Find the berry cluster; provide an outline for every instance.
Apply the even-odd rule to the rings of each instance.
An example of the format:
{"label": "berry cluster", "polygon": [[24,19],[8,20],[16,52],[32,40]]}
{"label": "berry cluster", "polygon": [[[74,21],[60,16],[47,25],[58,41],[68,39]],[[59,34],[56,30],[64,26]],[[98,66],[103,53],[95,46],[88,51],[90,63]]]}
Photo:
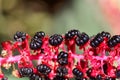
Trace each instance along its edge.
{"label": "berry cluster", "polygon": [[[29,79],[30,80],[69,80],[73,78],[76,80],[115,80],[120,78],[120,35],[115,35],[111,37],[110,33],[108,32],[101,32],[94,36],[90,37],[84,32],[80,32],[79,30],[74,29],[65,33],[65,35],[55,34],[51,35],[50,37],[47,35],[42,31],[36,32],[34,36],[32,38],[27,34],[23,32],[17,32],[14,36],[14,40],[16,41],[7,41],[2,43],[2,50],[0,60],[0,80],[8,80],[8,79],[3,73],[1,69],[1,67],[8,69],[11,67],[13,68],[12,74],[16,77],[20,78],[24,77],[28,77]],[[79,49],[82,53],[80,54],[76,51],[76,47],[79,47]],[[14,55],[14,54],[16,50],[20,53],[18,55]],[[33,61],[37,62],[33,64]],[[15,67],[14,64],[18,64]],[[29,39],[31,39],[30,41],[29,43]]]}

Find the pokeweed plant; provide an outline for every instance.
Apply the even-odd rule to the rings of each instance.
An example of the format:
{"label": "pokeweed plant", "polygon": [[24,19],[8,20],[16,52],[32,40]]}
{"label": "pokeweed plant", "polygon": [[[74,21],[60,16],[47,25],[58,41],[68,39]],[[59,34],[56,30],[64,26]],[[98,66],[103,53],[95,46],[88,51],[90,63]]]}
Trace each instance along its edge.
{"label": "pokeweed plant", "polygon": [[[27,34],[23,32],[17,32],[14,36],[14,40],[16,41],[8,41],[2,42],[2,48],[0,60],[0,67],[4,67],[4,68],[9,69],[12,65],[13,69],[12,74],[16,77],[18,78],[27,77],[31,80],[71,80],[69,79],[73,78],[76,80],[115,80],[116,78],[120,78],[120,35],[115,35],[111,37],[110,33],[109,32],[105,32],[103,31],[94,36],[90,37],[84,32],[80,32],[79,30],[73,29],[74,30],[70,30],[63,35],[58,34],[54,34],[50,36],[46,35],[43,31],[36,32],[34,36],[32,37],[31,37]],[[5,75],[0,68],[0,80],[8,80],[8,79]],[[78,54],[76,51],[76,47],[79,47],[79,50],[83,52],[82,54]],[[16,55],[13,54],[16,49],[19,53],[20,54]],[[33,64],[33,60],[34,60],[38,61],[36,65]],[[17,64],[18,68],[15,68],[15,64]]]}

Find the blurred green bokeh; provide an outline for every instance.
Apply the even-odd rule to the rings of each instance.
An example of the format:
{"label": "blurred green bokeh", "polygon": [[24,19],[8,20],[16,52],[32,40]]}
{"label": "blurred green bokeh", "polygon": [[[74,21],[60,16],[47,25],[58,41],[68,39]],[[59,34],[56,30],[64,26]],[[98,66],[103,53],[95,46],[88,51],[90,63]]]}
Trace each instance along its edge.
{"label": "blurred green bokeh", "polygon": [[[78,29],[82,32],[86,32],[90,35],[98,34],[97,33],[104,30],[107,31],[111,32],[109,25],[106,21],[103,14],[102,13],[101,9],[97,0],[58,0],[58,2],[52,2],[55,0],[51,0],[51,2],[49,0],[0,0],[0,43],[3,41],[9,40],[13,40],[13,36],[16,31],[23,31],[33,36],[36,31],[45,31],[47,35],[50,35],[56,33],[64,34],[67,31],[71,29]],[[4,72],[8,74],[9,80],[28,80],[25,78],[19,79],[15,78],[11,75],[10,71],[6,71]],[[48,1],[50,2],[47,2]]]}

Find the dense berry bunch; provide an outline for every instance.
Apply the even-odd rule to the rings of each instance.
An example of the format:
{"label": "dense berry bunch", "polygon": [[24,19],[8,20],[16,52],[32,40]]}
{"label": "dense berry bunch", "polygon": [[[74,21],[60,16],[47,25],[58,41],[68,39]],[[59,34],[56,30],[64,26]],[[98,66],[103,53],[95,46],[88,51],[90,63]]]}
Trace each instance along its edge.
{"label": "dense berry bunch", "polygon": [[[115,35],[111,37],[110,33],[108,32],[101,32],[94,36],[90,37],[85,32],[81,32],[78,30],[74,29],[65,33],[65,35],[55,34],[54,34],[50,36],[46,35],[43,31],[36,32],[34,36],[32,37],[31,37],[27,34],[23,32],[17,32],[14,36],[15,41],[7,41],[2,43],[2,47],[3,49],[1,53],[0,62],[0,68],[3,67],[7,69],[11,67],[13,68],[12,74],[16,77],[20,78],[24,77],[28,77],[29,79],[30,80],[69,80],[73,78],[76,80],[115,80],[120,78],[120,35]],[[8,80],[8,79],[3,73],[1,69],[0,70],[0,80]],[[14,54],[16,50],[20,53],[18,55],[14,55]],[[76,52],[76,47],[79,47],[79,51]],[[37,63],[32,64],[35,60]],[[80,55],[79,52],[83,52]],[[17,66],[13,65],[17,63]]]}

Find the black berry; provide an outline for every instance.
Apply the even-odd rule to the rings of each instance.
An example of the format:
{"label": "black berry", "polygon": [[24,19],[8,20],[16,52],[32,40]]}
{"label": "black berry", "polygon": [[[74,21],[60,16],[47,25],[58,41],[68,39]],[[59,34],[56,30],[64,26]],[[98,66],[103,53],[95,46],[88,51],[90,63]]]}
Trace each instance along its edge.
{"label": "black berry", "polygon": [[9,80],[7,79],[9,78],[5,77],[0,80]]}
{"label": "black berry", "polygon": [[65,39],[71,39],[75,36],[79,35],[80,34],[79,30],[73,29],[74,30],[69,30],[65,35]]}
{"label": "black berry", "polygon": [[112,37],[108,42],[108,46],[111,47],[115,47],[119,42],[120,44],[120,35],[116,35]]}
{"label": "black berry", "polygon": [[99,32],[92,41],[91,39],[90,45],[92,45],[90,46],[96,48],[97,47],[102,43],[104,39],[103,38],[103,37]]}
{"label": "black berry", "polygon": [[44,75],[46,75],[50,73],[51,72],[51,68],[48,66],[44,64],[41,64],[37,66],[37,68],[38,72],[39,72]]}
{"label": "black berry", "polygon": [[60,76],[64,76],[68,74],[68,69],[67,68],[63,66],[59,66],[56,71],[56,74]]}
{"label": "black berry", "polygon": [[38,38],[37,39],[33,38],[30,43],[30,47],[33,51],[34,50],[40,49],[43,43],[42,39]]}
{"label": "black berry", "polygon": [[102,76],[101,75],[97,75],[96,78],[98,80],[102,80]]}
{"label": "black berry", "polygon": [[72,72],[73,72],[73,74],[77,77],[81,77],[79,78],[83,77],[83,72],[78,69],[79,68],[74,68]]}
{"label": "black berry", "polygon": [[116,77],[119,78],[120,78],[120,70],[117,70],[116,73]]}
{"label": "black berry", "polygon": [[69,80],[69,79],[62,76],[63,77],[59,76],[56,76],[52,79],[55,80]]}
{"label": "black berry", "polygon": [[68,63],[68,53],[67,53],[63,51],[62,51],[58,54],[57,59],[57,60],[60,65],[67,65]]}
{"label": "black berry", "polygon": [[58,54],[57,58],[59,59],[64,58],[68,58],[68,53],[67,53],[63,51],[62,51]]}
{"label": "black berry", "polygon": [[81,46],[88,42],[89,38],[89,36],[85,33],[80,34],[78,37],[77,37],[75,41],[78,46]]}
{"label": "black berry", "polygon": [[105,80],[117,80],[114,78],[110,77],[106,77]]}
{"label": "black berry", "polygon": [[36,32],[34,36],[34,38],[42,38],[40,39],[44,38],[45,34],[43,31],[39,31],[41,32]]}
{"label": "black berry", "polygon": [[32,73],[33,75],[33,69],[31,68],[23,67],[19,69],[19,74],[20,72],[21,77],[30,76],[31,76]]}
{"label": "black berry", "polygon": [[31,79],[29,80],[43,80],[41,76],[40,78],[40,76],[36,74],[32,74],[29,78]]}
{"label": "black berry", "polygon": [[14,36],[15,41],[17,41],[21,42],[25,40],[26,38],[26,33],[22,32],[16,32],[16,34]]}
{"label": "black berry", "polygon": [[50,45],[55,46],[57,46],[61,44],[63,40],[63,37],[62,36],[58,34],[53,34],[55,35],[50,36],[49,41]]}

